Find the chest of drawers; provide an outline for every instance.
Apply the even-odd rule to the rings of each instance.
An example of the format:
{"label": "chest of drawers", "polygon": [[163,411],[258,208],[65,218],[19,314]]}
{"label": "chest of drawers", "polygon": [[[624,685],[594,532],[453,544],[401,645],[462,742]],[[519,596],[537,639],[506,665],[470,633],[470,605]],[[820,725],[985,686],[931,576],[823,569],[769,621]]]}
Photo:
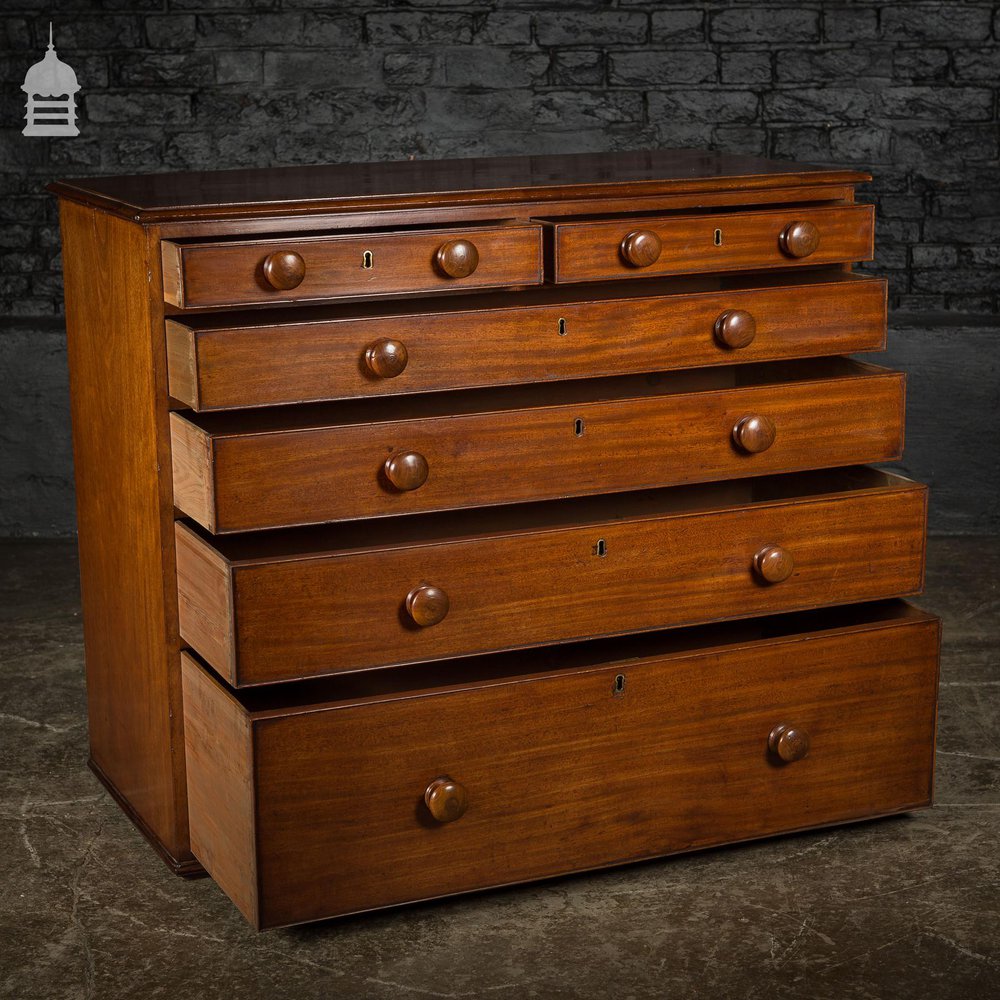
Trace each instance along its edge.
{"label": "chest of drawers", "polygon": [[92,769],[178,874],[209,873],[257,928],[280,926],[926,806],[932,798],[939,622],[901,600],[923,588],[926,489],[871,467],[903,453],[904,376],[846,356],[885,346],[886,283],[851,270],[872,255],[873,210],[853,200],[860,173],[693,151],[361,165],[66,181],[52,186],[61,199]]}

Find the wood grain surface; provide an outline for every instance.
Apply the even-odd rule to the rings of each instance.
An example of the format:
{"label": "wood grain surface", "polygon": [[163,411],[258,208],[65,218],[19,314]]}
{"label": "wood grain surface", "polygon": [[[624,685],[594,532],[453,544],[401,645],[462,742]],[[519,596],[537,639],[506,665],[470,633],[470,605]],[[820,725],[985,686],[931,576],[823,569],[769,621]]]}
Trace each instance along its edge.
{"label": "wood grain surface", "polygon": [[451,207],[505,205],[526,201],[553,202],[668,196],[679,193],[733,192],[739,199],[786,188],[820,188],[835,185],[846,187],[871,179],[868,173],[696,149],[660,150],[387,162],[315,165],[217,171],[159,173],[121,177],[96,177],[58,181],[48,187],[57,195],[138,220],[188,223],[202,219],[243,218],[265,215],[300,217],[306,212],[357,212],[371,208],[416,208],[441,214]]}
{"label": "wood grain surface", "polygon": [[163,323],[159,285],[148,278],[159,239],[136,225],[71,203],[62,203],[61,212],[77,509],[91,757],[97,771],[127,806],[173,870],[187,873],[195,868],[188,844],[175,581],[173,571],[173,510],[171,492],[165,356],[156,339]]}
{"label": "wood grain surface", "polygon": [[[170,396],[198,411],[556,380],[879,350],[885,343],[886,287],[884,280],[831,272],[797,272],[772,277],[674,279],[584,292],[589,298],[549,290],[444,303],[366,306],[202,317],[167,320]],[[368,346],[389,339],[405,345],[406,368],[393,378],[376,378],[362,361]],[[748,311],[755,323],[754,339],[743,348],[727,348],[714,333],[723,312]]]}
{"label": "wood grain surface", "polygon": [[[177,307],[237,306],[297,302],[335,298],[360,298],[399,294],[538,284],[542,281],[541,229],[533,224],[365,233],[213,243],[162,243],[165,301]],[[452,277],[435,267],[435,255],[441,247],[459,238],[474,243],[479,253],[478,267],[466,277]],[[304,279],[293,287],[277,288],[266,279],[263,262],[273,253],[295,253],[304,260]]]}
{"label": "wood grain surface", "polygon": [[230,886],[232,899],[251,923],[258,924],[256,833],[253,739],[249,718],[236,701],[221,693],[203,670],[189,670],[190,658],[185,654],[183,672],[184,725],[192,850],[220,885]]}
{"label": "wood grain surface", "polygon": [[[240,760],[240,771],[254,770],[255,783],[228,780],[242,794],[235,830],[193,819],[207,868],[253,922],[269,927],[515,882],[924,806],[930,803],[936,702],[938,622],[915,613],[863,626],[728,643],[722,631],[704,647],[552,673],[354,699],[243,715],[253,732],[251,760],[239,728],[234,739],[229,725],[191,730],[189,740],[210,740],[214,758]],[[184,675],[198,699],[188,710],[234,715],[232,698],[196,661],[185,656]],[[422,799],[429,782],[447,775],[467,792],[467,811],[452,823],[435,822]],[[809,755],[787,764],[768,749],[768,736],[782,722],[809,734]],[[228,792],[226,776],[218,768],[192,773],[192,798]],[[248,876],[243,816],[255,816],[257,880]],[[234,857],[244,862],[242,873],[215,860]]]}
{"label": "wood grain surface", "polygon": [[[899,374],[839,358],[679,373],[440,397],[334,404],[311,411],[285,409],[271,413],[172,415],[175,505],[204,526],[218,533],[655,487],[814,468],[893,460],[903,452],[904,380]],[[733,436],[740,420],[755,413],[767,418],[776,428],[774,444],[754,455]],[[416,454],[427,473],[414,488],[402,488],[385,468],[401,455]]]}
{"label": "wood grain surface", "polygon": [[[211,552],[216,545],[231,566],[233,606],[226,606],[219,590],[180,581],[181,636],[235,687],[501,649],[913,594],[922,589],[927,489],[898,477],[877,476],[885,485],[852,490],[848,472],[814,476],[829,485],[781,499],[755,498],[754,480],[689,489],[687,502],[673,491],[597,498],[579,509],[571,500],[535,516],[562,519],[548,525],[489,531],[486,520],[478,532],[419,536],[420,524],[410,525],[411,542],[396,540],[380,527],[356,538],[351,549],[326,548],[318,540],[299,550],[268,551],[277,539],[238,538],[229,553],[223,539],[207,540],[179,522],[179,544]],[[450,609],[440,624],[418,628],[404,609],[407,593],[420,584],[430,584],[447,594]],[[762,584],[753,569],[754,555],[766,545],[781,545],[794,559],[793,576],[777,585]],[[193,618],[220,623],[214,642],[199,647]],[[233,636],[224,656],[217,652],[225,634]],[[203,604],[215,592],[216,604]]]}
{"label": "wood grain surface", "polygon": [[[654,216],[586,221],[558,221],[550,223],[547,238],[551,242],[552,280],[559,282],[578,282],[697,272],[792,267],[873,259],[874,209],[868,205],[830,207],[802,206],[765,211]],[[638,269],[625,261],[621,253],[622,241],[637,228],[655,234],[663,245],[656,262]],[[801,221],[812,223],[819,231],[819,247],[807,257],[797,257],[783,251],[780,236],[787,227]]]}
{"label": "wood grain surface", "polygon": [[923,588],[927,490],[907,479],[852,464],[898,460],[903,448],[904,375],[837,356],[885,347],[886,281],[850,274],[851,263],[872,258],[873,208],[853,202],[858,172],[690,150],[277,169],[56,182],[62,213],[92,767],[176,872],[208,869],[255,927],[279,926],[920,807],[932,796],[939,622],[895,599]]}

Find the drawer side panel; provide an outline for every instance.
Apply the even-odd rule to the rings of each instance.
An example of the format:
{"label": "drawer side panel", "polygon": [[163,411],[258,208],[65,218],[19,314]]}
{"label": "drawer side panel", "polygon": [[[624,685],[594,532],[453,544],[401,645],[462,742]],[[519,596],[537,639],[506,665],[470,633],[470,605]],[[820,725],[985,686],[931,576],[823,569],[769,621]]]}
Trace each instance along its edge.
{"label": "drawer side panel", "polygon": [[179,630],[182,641],[196,649],[218,669],[232,683],[236,674],[233,581],[230,567],[224,558],[187,526],[178,522],[175,527],[177,562],[177,581],[179,612]]}
{"label": "drawer side panel", "polygon": [[181,658],[185,728],[186,766],[192,851],[214,879],[255,927],[259,927],[252,735],[249,720],[242,708],[186,653]]}

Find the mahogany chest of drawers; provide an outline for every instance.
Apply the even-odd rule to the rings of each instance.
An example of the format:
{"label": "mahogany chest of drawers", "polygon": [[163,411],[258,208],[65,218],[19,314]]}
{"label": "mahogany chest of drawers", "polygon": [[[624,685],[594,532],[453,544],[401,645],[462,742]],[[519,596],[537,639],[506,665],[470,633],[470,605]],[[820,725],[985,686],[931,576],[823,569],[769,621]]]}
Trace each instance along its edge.
{"label": "mahogany chest of drawers", "polygon": [[923,588],[926,488],[868,465],[900,458],[904,432],[904,376],[847,356],[882,349],[886,331],[886,283],[851,271],[872,255],[873,210],[853,200],[863,173],[687,151],[399,163],[84,180],[52,185],[61,198],[92,767],[155,848],[179,874],[209,873],[257,928],[279,926],[927,806],[932,797],[939,622],[899,599]]}

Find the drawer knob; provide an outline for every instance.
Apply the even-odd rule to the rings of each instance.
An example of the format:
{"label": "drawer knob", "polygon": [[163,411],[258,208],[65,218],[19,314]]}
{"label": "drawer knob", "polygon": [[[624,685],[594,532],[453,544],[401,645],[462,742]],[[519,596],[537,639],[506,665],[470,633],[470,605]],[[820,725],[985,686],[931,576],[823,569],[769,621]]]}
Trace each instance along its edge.
{"label": "drawer knob", "polygon": [[776,436],[776,428],[774,422],[766,416],[758,414],[751,414],[743,417],[734,426],[732,434],[735,444],[744,451],[752,454],[764,452],[774,443]]}
{"label": "drawer knob", "polygon": [[364,362],[370,374],[379,378],[393,378],[401,374],[406,367],[408,360],[408,353],[405,345],[398,341],[390,339],[380,339],[369,345],[366,349],[364,355]]}
{"label": "drawer knob", "polygon": [[298,286],[304,279],[306,268],[303,258],[297,253],[293,251],[278,251],[268,255],[265,259],[263,265],[263,273],[266,280],[272,287],[278,290],[289,290]]}
{"label": "drawer knob", "polygon": [[820,234],[816,225],[807,221],[796,221],[787,225],[783,230],[779,238],[779,243],[782,251],[788,255],[797,258],[807,257],[816,251],[820,242]]}
{"label": "drawer knob", "polygon": [[805,730],[783,723],[774,727],[769,734],[768,743],[769,750],[783,761],[789,763],[801,760],[807,756],[810,748],[810,739],[808,734]]}
{"label": "drawer knob", "polygon": [[753,567],[758,577],[765,582],[773,584],[782,582],[790,577],[794,569],[794,561],[790,552],[778,545],[768,545],[759,550],[755,555],[753,561]]}
{"label": "drawer knob", "polygon": [[452,278],[463,278],[469,276],[477,269],[479,262],[479,253],[474,243],[468,240],[457,239],[446,242],[438,248],[435,258],[438,269],[445,275]]}
{"label": "drawer knob", "polygon": [[429,472],[429,466],[424,456],[417,452],[400,452],[391,456],[385,461],[384,468],[385,476],[389,483],[399,491],[406,492],[418,489],[426,482]]}
{"label": "drawer knob", "polygon": [[717,318],[714,330],[716,339],[725,346],[735,349],[746,347],[754,340],[756,332],[756,323],[752,314],[744,310],[735,309],[725,311]]}
{"label": "drawer knob", "polygon": [[421,627],[429,627],[439,623],[447,616],[450,606],[448,595],[441,588],[428,584],[421,584],[411,590],[407,595],[405,601],[406,611],[415,624]]}
{"label": "drawer knob", "polygon": [[620,251],[623,258],[629,265],[639,268],[650,266],[658,260],[662,251],[662,242],[656,233],[645,230],[633,231],[625,236],[620,245]]}
{"label": "drawer knob", "polygon": [[452,822],[462,817],[468,809],[468,793],[462,784],[448,777],[439,777],[430,783],[424,793],[424,801],[432,817],[440,823]]}

